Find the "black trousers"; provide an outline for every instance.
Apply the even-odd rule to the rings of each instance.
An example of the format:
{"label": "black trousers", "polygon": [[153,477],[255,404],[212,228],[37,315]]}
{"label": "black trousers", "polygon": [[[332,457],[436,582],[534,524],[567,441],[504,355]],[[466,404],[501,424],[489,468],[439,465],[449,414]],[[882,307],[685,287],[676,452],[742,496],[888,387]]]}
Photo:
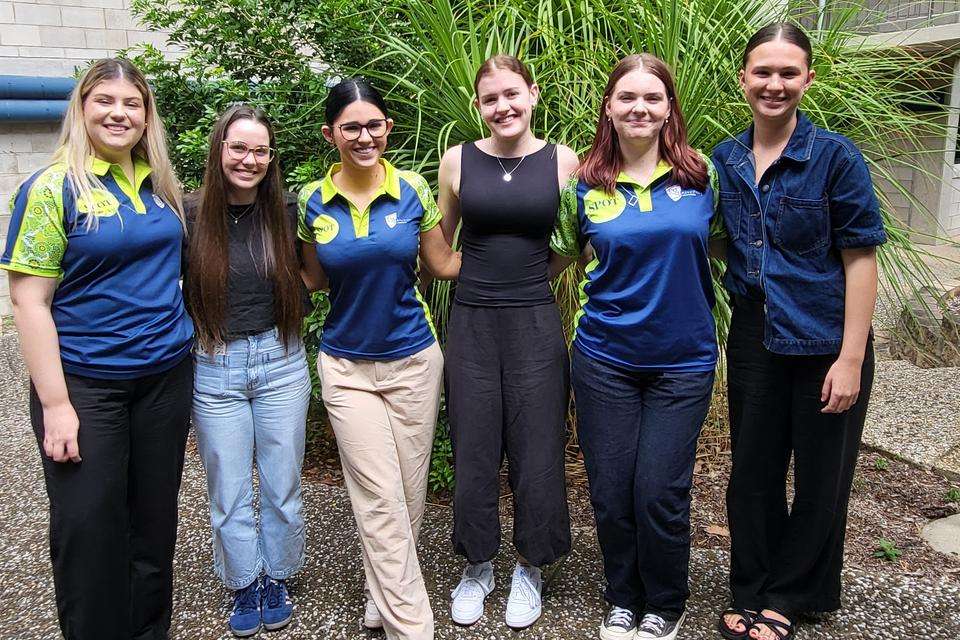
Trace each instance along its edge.
{"label": "black trousers", "polygon": [[549,564],[570,551],[571,542],[564,469],[565,424],[569,393],[568,357],[558,309],[554,304],[525,307],[477,307],[455,303],[449,320],[445,360],[445,389],[455,467],[455,479],[453,544],[456,552],[474,563],[493,559],[500,544],[499,499],[499,469],[506,454],[514,503],[514,545],[521,556],[534,566]]}
{"label": "black trousers", "polygon": [[[791,616],[810,611],[833,611],[840,607],[840,579],[848,503],[874,372],[873,340],[868,341],[861,372],[861,387],[858,402],[843,414],[822,414],[821,388],[836,355],[788,356],[773,354],[763,347],[764,320],[762,304],[738,300],[735,304],[727,348],[729,402],[733,464],[726,497],[732,548],[730,582],[734,606],[753,610],[771,607]],[[794,460],[794,500],[788,509],[786,495],[786,477],[792,453]]]}
{"label": "black trousers", "polygon": [[50,507],[50,547],[60,628],[66,640],[161,640],[167,638],[171,620],[174,550],[177,526],[177,505],[193,390],[193,360],[188,356],[167,372],[128,380],[104,380],[66,374],[68,395],[79,419],[78,445],[82,463],[58,463],[43,455],[43,411],[35,390],[31,384],[30,416],[40,449]]}

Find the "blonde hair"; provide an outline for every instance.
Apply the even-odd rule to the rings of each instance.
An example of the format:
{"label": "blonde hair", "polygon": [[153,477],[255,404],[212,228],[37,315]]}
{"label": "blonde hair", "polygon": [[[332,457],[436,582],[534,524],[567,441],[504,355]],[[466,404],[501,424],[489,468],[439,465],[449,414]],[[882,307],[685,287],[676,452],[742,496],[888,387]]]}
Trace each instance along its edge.
{"label": "blonde hair", "polygon": [[[141,93],[144,103],[146,125],[144,134],[131,151],[132,156],[145,159],[151,168],[151,181],[153,192],[171,205],[179,219],[184,224],[181,187],[169,159],[166,141],[166,132],[157,110],[153,93],[141,71],[129,61],[121,58],[99,59],[85,72],[72,92],[62,126],[57,148],[53,155],[53,162],[63,164],[66,170],[67,180],[75,198],[85,203],[90,211],[95,210],[93,190],[105,188],[99,177],[91,171],[90,158],[96,154],[85,126],[83,108],[84,101],[93,89],[101,82],[120,78],[134,85]],[[96,227],[97,216],[87,216],[87,228]]]}

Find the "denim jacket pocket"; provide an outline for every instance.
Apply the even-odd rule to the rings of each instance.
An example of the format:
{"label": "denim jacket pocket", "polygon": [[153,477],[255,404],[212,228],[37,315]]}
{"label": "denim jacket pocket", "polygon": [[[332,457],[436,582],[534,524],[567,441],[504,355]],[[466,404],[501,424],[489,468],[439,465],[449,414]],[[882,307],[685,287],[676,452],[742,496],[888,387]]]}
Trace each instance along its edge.
{"label": "denim jacket pocket", "polygon": [[805,199],[782,196],[774,228],[774,240],[778,246],[801,255],[815,251],[828,245],[830,236],[830,223],[828,206],[826,198],[816,199]]}
{"label": "denim jacket pocket", "polygon": [[742,206],[740,193],[736,192],[720,191],[720,196],[719,205],[728,237],[730,241],[735,241],[740,237],[741,217]]}

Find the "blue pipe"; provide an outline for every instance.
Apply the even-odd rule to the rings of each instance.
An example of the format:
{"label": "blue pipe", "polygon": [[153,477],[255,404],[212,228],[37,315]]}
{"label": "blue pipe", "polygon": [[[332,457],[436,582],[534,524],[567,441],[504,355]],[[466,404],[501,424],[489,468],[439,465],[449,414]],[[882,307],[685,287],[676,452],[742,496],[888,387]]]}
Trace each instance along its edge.
{"label": "blue pipe", "polygon": [[59,122],[66,112],[69,103],[65,100],[0,100],[0,122]]}
{"label": "blue pipe", "polygon": [[59,122],[66,112],[69,96],[76,83],[74,78],[18,76],[0,75],[0,122]]}
{"label": "blue pipe", "polygon": [[42,77],[22,76],[0,75],[0,100],[18,99],[25,100],[67,100],[76,83],[73,78],[55,77]]}

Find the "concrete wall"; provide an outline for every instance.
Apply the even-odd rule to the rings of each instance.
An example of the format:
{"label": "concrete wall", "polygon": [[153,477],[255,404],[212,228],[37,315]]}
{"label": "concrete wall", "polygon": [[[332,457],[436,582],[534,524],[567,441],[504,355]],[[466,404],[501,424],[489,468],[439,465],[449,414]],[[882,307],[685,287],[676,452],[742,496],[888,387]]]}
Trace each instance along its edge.
{"label": "concrete wall", "polygon": [[[128,0],[0,0],[0,75],[23,75],[60,77],[73,76],[76,68],[85,66],[89,60],[112,56],[119,50],[142,43],[150,43],[171,54],[176,53],[167,46],[164,34],[146,31],[131,14]],[[59,132],[59,123],[0,123],[0,245],[4,245],[9,221],[8,202],[17,185],[48,161]],[[0,274],[0,316],[10,313],[7,278],[5,274]]]}

